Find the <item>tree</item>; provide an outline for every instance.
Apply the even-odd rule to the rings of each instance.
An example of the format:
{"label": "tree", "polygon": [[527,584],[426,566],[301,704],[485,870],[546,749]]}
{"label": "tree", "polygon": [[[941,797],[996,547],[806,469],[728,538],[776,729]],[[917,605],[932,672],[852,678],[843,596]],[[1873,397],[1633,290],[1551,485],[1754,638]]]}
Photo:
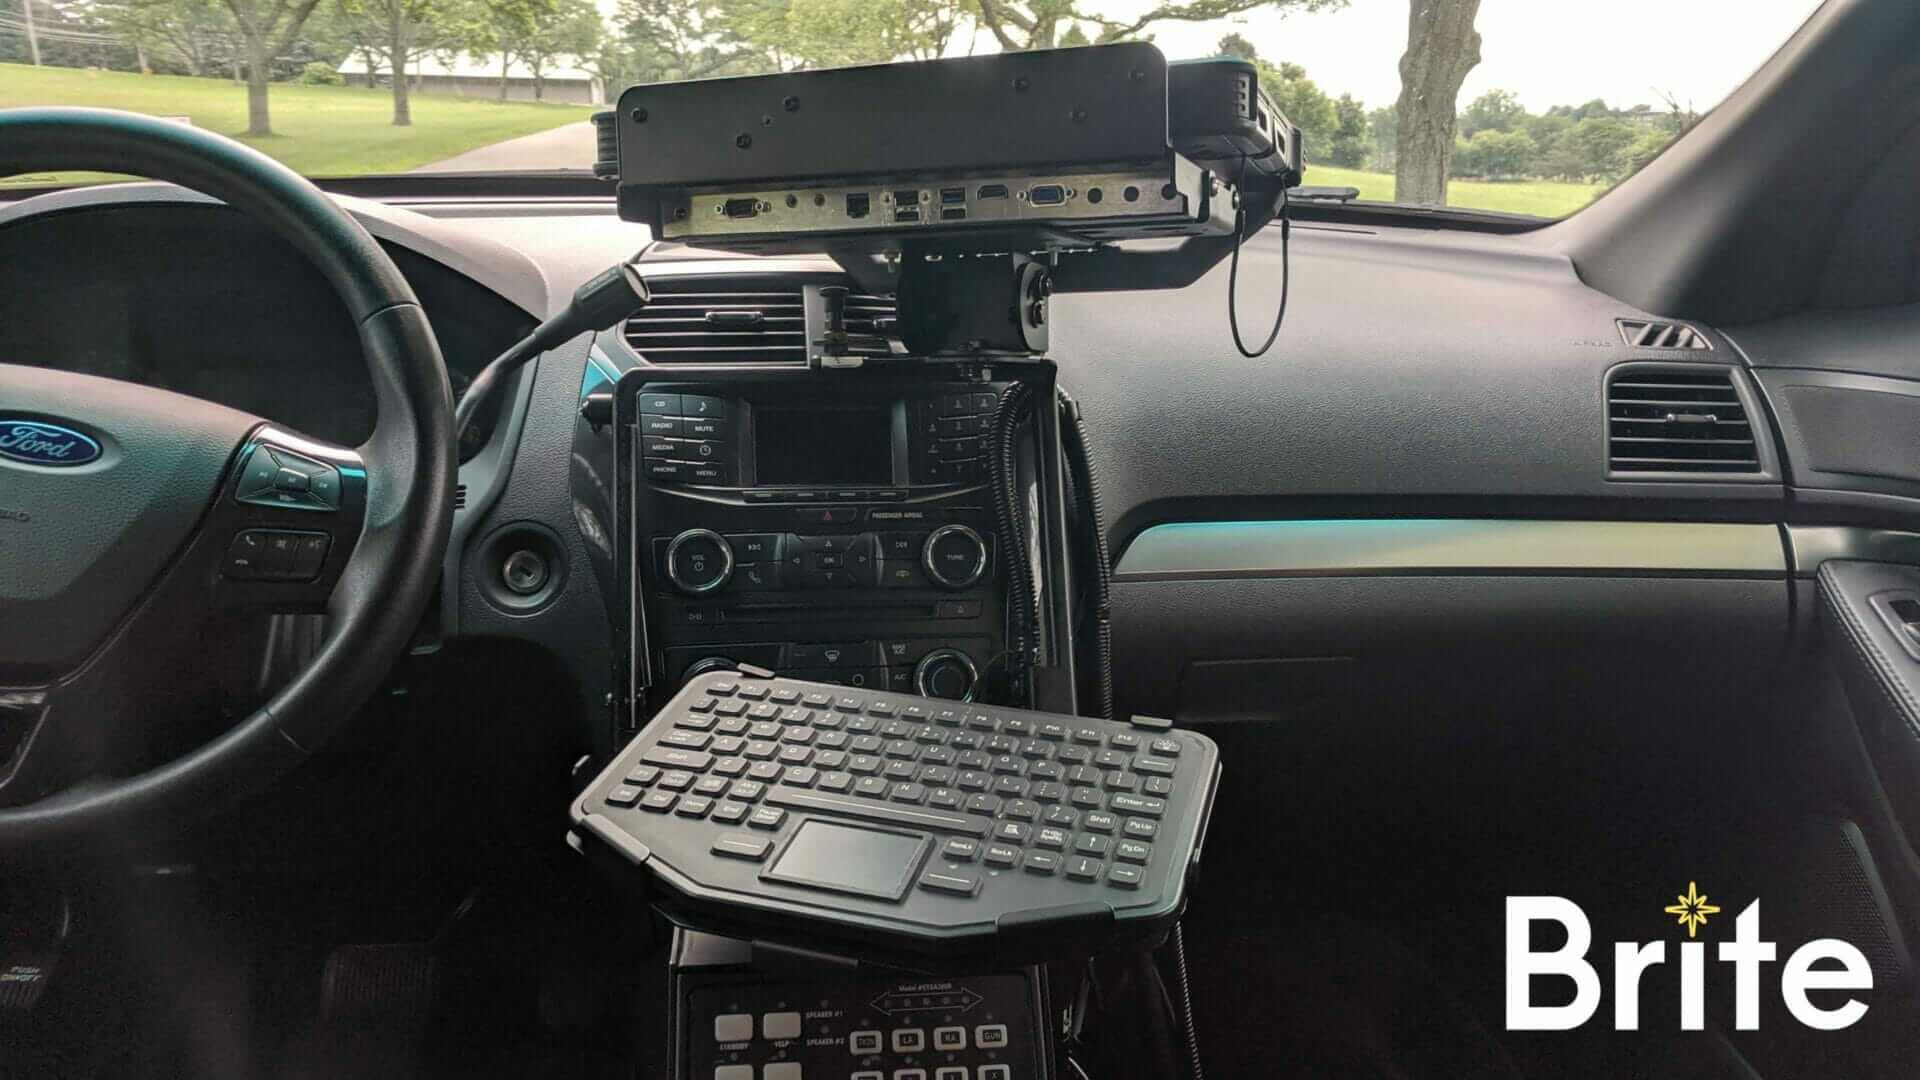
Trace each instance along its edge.
{"label": "tree", "polygon": [[1367,112],[1364,104],[1347,93],[1343,93],[1333,104],[1335,115],[1335,125],[1326,149],[1325,158],[1330,164],[1346,168],[1360,168],[1364,166],[1372,146]]}
{"label": "tree", "polygon": [[166,69],[199,76],[214,70],[229,50],[234,30],[232,16],[219,0],[101,0],[92,6],[93,14],[124,40],[138,43]]}
{"label": "tree", "polygon": [[429,52],[446,48],[466,35],[464,17],[471,13],[459,9],[457,0],[340,0],[339,11],[368,51],[376,53],[392,75],[392,125],[411,126],[410,86],[406,74],[416,61]]}
{"label": "tree", "polygon": [[926,60],[943,55],[964,13],[957,0],[790,0],[781,37],[786,50],[807,66],[834,66],[891,61],[901,59]]}
{"label": "tree", "polygon": [[705,0],[619,0],[616,17],[619,81],[629,83],[689,79],[720,75],[764,71],[777,66],[736,28],[728,23],[727,14]]}
{"label": "tree", "polygon": [[1397,105],[1396,201],[1425,205],[1445,205],[1448,169],[1454,146],[1458,92],[1466,76],[1480,60],[1481,37],[1473,28],[1480,0],[1409,0],[1408,44],[1399,64],[1402,86]]}
{"label": "tree", "polygon": [[246,62],[248,105],[248,135],[263,136],[272,135],[268,98],[268,89],[274,56],[286,51],[318,4],[320,0],[224,0],[239,30]]}
{"label": "tree", "polygon": [[1488,128],[1479,131],[1470,138],[1459,141],[1456,147],[1452,172],[1458,176],[1493,178],[1514,178],[1531,174],[1535,170],[1538,147],[1524,131],[1505,131]]}
{"label": "tree", "polygon": [[1512,131],[1526,119],[1528,112],[1511,91],[1497,89],[1486,92],[1472,102],[1462,113],[1459,120],[1459,135],[1470,140],[1477,132],[1489,130],[1503,132]]}
{"label": "tree", "polygon": [[1256,47],[1242,35],[1236,32],[1231,32],[1219,39],[1217,46],[1220,55],[1235,57],[1251,62],[1259,59]]}
{"label": "tree", "polygon": [[1169,21],[1206,22],[1268,7],[1289,11],[1337,10],[1346,6],[1346,0],[1160,0],[1138,17],[1130,20],[1114,19],[1079,9],[1079,0],[971,0],[978,8],[973,13],[977,24],[987,29],[1005,51],[1051,48],[1061,44],[1061,34],[1080,24],[1098,27],[1098,41],[1102,43],[1135,39],[1152,24]]}
{"label": "tree", "polygon": [[553,0],[551,6],[534,8],[527,31],[519,43],[518,54],[527,65],[532,76],[534,101],[543,100],[545,70],[560,56],[579,58],[591,55],[598,47],[605,28],[593,0]]}

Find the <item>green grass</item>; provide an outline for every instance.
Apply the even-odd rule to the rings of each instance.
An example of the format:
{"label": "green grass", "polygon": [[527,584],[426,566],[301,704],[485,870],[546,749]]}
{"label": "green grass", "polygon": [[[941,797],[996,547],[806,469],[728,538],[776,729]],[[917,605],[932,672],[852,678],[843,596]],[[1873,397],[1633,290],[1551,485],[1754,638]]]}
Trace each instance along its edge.
{"label": "green grass", "polygon": [[[1545,181],[1502,181],[1496,182],[1452,180],[1448,187],[1448,206],[1557,218],[1579,210],[1606,189],[1607,185]],[[1303,182],[1308,185],[1359,188],[1363,200],[1392,201],[1394,193],[1394,179],[1391,174],[1339,168],[1321,165],[1308,165]]]}
{"label": "green grass", "polygon": [[[400,172],[478,147],[585,119],[589,111],[579,106],[491,101],[415,93],[411,98],[412,126],[393,127],[390,90],[275,83],[268,98],[274,135],[257,138],[246,136],[246,89],[226,79],[0,64],[0,108],[28,105],[77,105],[121,108],[151,114],[190,117],[195,126],[236,137],[311,177]],[[50,177],[16,177],[0,183],[47,183]]]}

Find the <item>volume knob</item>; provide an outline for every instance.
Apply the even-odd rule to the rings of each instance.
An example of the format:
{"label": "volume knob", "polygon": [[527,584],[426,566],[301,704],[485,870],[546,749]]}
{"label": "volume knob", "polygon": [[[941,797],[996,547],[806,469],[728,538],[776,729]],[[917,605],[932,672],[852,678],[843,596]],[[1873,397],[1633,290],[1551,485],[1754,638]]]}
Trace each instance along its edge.
{"label": "volume knob", "polygon": [[669,543],[664,556],[664,568],[667,579],[679,590],[690,595],[703,595],[720,589],[729,581],[734,568],[734,557],[731,547],[724,537],[712,530],[695,528],[682,532]]}
{"label": "volume knob", "polygon": [[928,536],[923,549],[923,568],[930,579],[939,586],[953,590],[967,588],[981,579],[987,569],[988,553],[985,541],[970,527],[959,524],[949,524],[936,529]]}

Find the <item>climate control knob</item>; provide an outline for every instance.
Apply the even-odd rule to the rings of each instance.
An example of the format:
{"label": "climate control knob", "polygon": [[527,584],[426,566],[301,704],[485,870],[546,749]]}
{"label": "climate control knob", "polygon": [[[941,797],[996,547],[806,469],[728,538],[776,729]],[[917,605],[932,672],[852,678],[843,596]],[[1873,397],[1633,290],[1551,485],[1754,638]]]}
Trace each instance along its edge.
{"label": "climate control knob", "polygon": [[971,701],[978,681],[978,672],[970,658],[964,653],[956,649],[944,648],[932,651],[922,658],[915,670],[914,681],[916,690],[921,696],[961,701]]}
{"label": "climate control knob", "polygon": [[728,541],[719,534],[707,529],[691,529],[681,533],[670,542],[664,556],[664,574],[676,588],[689,595],[702,595],[716,591],[728,583],[734,568],[734,555]]}
{"label": "climate control knob", "polygon": [[966,588],[980,580],[987,568],[988,553],[985,541],[970,527],[959,524],[948,524],[934,530],[928,537],[923,548],[922,565],[929,579],[943,588],[955,590]]}

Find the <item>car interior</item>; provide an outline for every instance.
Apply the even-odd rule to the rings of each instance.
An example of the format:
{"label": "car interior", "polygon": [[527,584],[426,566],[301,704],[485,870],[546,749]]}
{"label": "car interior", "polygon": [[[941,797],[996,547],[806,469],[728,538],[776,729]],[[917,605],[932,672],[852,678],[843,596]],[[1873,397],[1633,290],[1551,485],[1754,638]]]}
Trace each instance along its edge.
{"label": "car interior", "polygon": [[[1920,890],[1920,7],[1830,0],[1719,107],[1593,205],[1558,222],[1300,198],[1219,165],[1203,189],[1245,220],[1281,199],[1281,220],[1199,239],[1104,238],[1055,256],[927,256],[774,237],[760,196],[695,193],[676,217],[668,187],[748,157],[732,135],[643,156],[646,113],[625,96],[601,129],[609,178],[401,177],[315,184],[222,136],[125,113],[49,108],[0,111],[0,174],[86,168],[149,179],[0,195],[0,465],[0,1073],[10,1076],[601,1076],[757,1080],[1101,1080],[1134,1077],[1889,1077],[1910,1075],[1920,1039],[1911,950]],[[1798,1023],[1777,969],[1804,942],[1848,942],[1866,975],[1810,992],[1817,1008],[1866,1007],[1840,1031]],[[1722,948],[1753,903],[1768,954],[1753,1024]],[[976,168],[957,201],[980,217],[1011,123],[956,152]],[[1513,897],[1567,897],[1591,925],[1581,934],[1510,922]],[[1598,983],[1514,974],[1514,949],[1584,953]],[[1714,901],[1703,975],[1667,905],[1697,891]],[[651,88],[656,129],[746,79]],[[899,180],[871,204],[896,224],[941,205],[940,184]],[[1515,993],[1543,1006],[1590,998],[1590,1020],[1550,1031],[1515,1026]],[[1630,943],[1673,941],[1636,982],[1617,979]],[[1125,134],[1053,112],[1048,138]],[[1141,45],[1072,51],[1138,65]],[[1282,296],[1272,349],[1246,356]]]}

